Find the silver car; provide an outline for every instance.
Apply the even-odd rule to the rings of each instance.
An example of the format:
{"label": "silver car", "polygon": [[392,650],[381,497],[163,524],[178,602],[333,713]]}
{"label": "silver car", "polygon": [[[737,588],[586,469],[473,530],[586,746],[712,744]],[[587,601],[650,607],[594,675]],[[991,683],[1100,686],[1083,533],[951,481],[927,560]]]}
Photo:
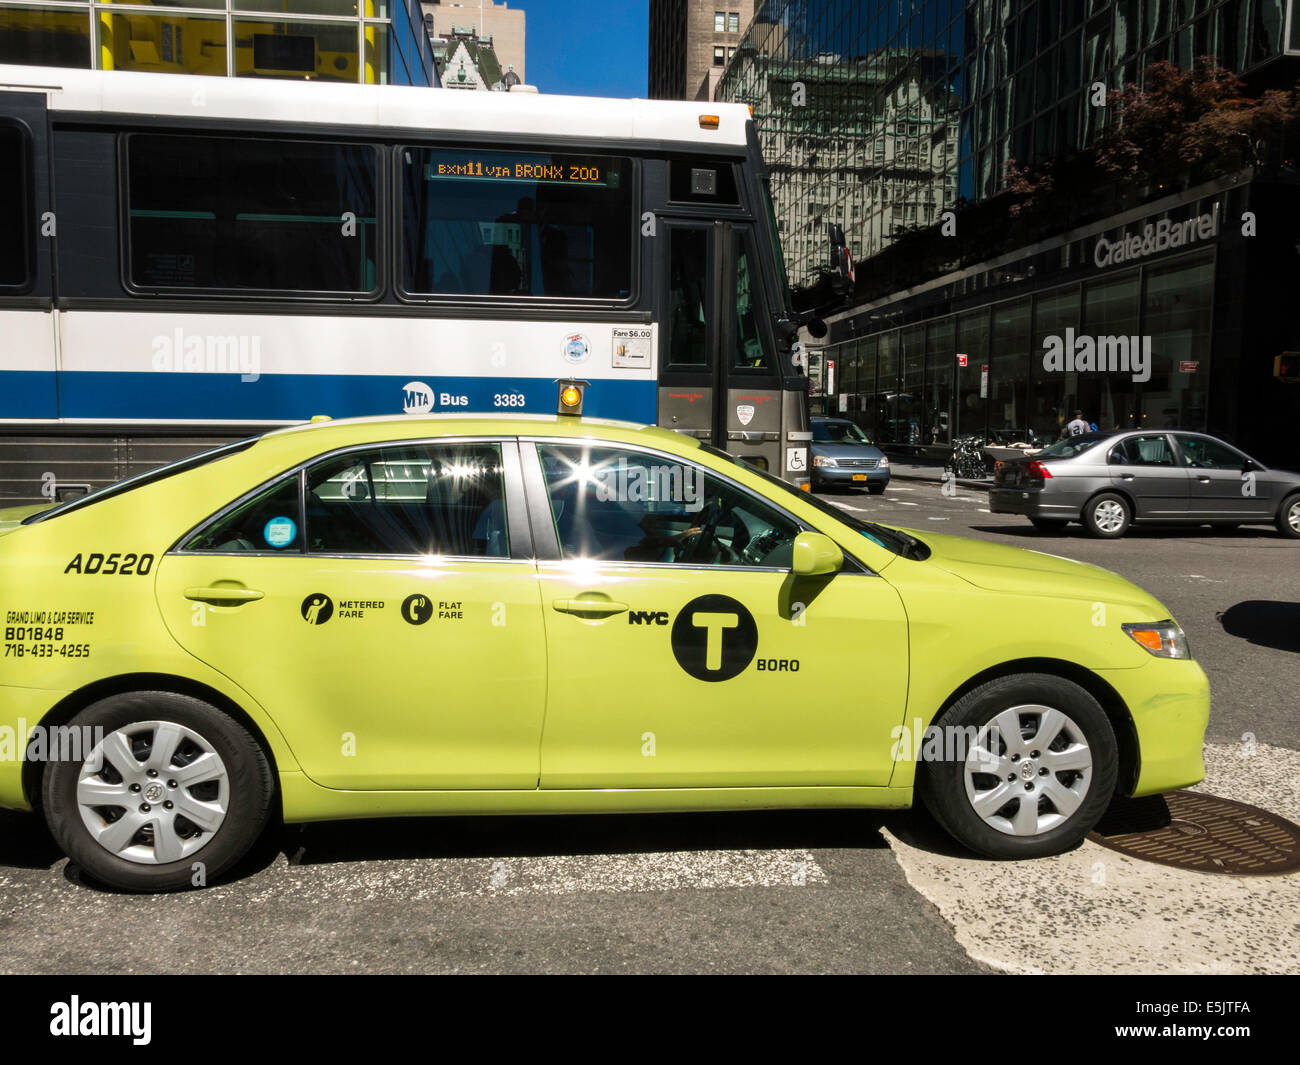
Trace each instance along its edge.
{"label": "silver car", "polygon": [[1270,469],[1217,438],[1196,432],[1147,430],[1111,433],[1087,433],[1059,441],[1030,458],[998,462],[989,501],[991,513],[1024,515],[1042,531],[1059,531],[1072,521],[1080,521],[1091,535],[1104,538],[1121,538],[1134,522],[1157,524],[1208,524],[1226,529],[1245,524],[1272,524],[1285,537],[1300,538],[1300,474]]}

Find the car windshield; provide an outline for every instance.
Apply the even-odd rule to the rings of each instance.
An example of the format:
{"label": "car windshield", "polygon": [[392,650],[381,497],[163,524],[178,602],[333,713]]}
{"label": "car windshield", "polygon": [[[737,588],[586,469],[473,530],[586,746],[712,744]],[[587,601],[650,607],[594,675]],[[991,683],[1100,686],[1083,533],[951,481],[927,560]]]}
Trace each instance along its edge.
{"label": "car windshield", "polygon": [[847,421],[836,421],[814,420],[812,424],[813,440],[817,443],[845,443],[870,445],[872,440],[854,423]]}
{"label": "car windshield", "polygon": [[1072,458],[1085,453],[1108,438],[1110,434],[1082,434],[1055,442],[1032,457],[1037,459]]}
{"label": "car windshield", "polygon": [[701,449],[711,454],[741,466],[760,477],[768,484],[782,493],[793,496],[839,522],[852,528],[877,545],[899,556],[922,561],[929,557],[930,549],[921,541],[902,531],[872,522],[862,521],[854,517],[844,510],[803,491],[742,459],[702,442]]}
{"label": "car windshield", "polygon": [[24,525],[38,523],[167,478],[191,470],[252,446],[261,437],[255,436],[213,448],[160,467],[118,481],[52,508],[29,516],[22,521]]}

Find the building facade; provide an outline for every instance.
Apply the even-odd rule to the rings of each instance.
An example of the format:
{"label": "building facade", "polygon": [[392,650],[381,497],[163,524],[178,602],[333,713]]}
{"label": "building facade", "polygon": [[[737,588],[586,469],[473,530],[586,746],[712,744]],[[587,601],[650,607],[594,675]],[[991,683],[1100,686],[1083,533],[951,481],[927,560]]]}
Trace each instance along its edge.
{"label": "building facade", "polygon": [[[1245,76],[1250,90],[1295,85],[1300,69],[1300,4],[1279,0],[1097,0],[854,2],[850,0],[769,0],[761,6],[719,88],[719,97],[753,105],[793,284],[812,285],[826,261],[826,222],[842,224],[857,262],[860,294],[855,306],[831,316],[823,362],[836,365],[825,409],[852,417],[887,446],[942,455],[957,435],[1042,442],[1056,437],[1077,408],[1099,427],[1177,427],[1218,432],[1266,461],[1300,467],[1300,453],[1288,428],[1300,418],[1300,388],[1272,378],[1273,359],[1284,350],[1300,350],[1300,332],[1279,280],[1300,273],[1300,187],[1293,167],[1256,168],[1134,196],[1113,195],[1081,225],[1064,216],[1004,227],[1022,243],[978,261],[942,264],[889,290],[898,249],[920,232],[947,234],[976,212],[996,218],[1006,197],[1008,160],[1026,167],[1085,156],[1106,127],[1105,92],[1140,80],[1151,63],[1166,59],[1186,69],[1204,55]],[[1059,361],[1052,354],[1069,344],[1085,357]]]}
{"label": "building facade", "polygon": [[418,0],[159,0],[130,3],[69,0],[14,3],[0,0],[0,63],[249,77],[274,77],[376,84],[433,85],[435,80],[432,52]]}
{"label": "building facade", "polygon": [[525,63],[526,51],[526,13],[522,10],[509,8],[506,2],[467,0],[424,0],[422,5],[426,18],[431,15],[433,36],[440,39],[466,38],[475,40],[490,47],[503,76],[513,71],[517,79],[516,83],[526,81]]}
{"label": "building facade", "polygon": [[727,63],[733,59],[754,12],[754,0],[649,0],[649,97],[653,99],[675,99],[712,100]]}

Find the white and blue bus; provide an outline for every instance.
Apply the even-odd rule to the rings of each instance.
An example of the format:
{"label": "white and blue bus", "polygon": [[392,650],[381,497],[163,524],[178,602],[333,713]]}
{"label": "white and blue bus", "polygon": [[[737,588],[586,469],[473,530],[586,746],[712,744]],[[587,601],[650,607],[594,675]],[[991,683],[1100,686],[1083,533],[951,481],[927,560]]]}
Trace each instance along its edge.
{"label": "white and blue bus", "polygon": [[753,122],[744,106],[0,66],[0,200],[9,207],[0,226],[0,496],[17,502],[73,494],[220,441],[313,417],[456,411],[555,412],[558,380],[585,380],[584,414],[656,423],[700,437],[799,482],[807,478],[808,403],[793,314]]}

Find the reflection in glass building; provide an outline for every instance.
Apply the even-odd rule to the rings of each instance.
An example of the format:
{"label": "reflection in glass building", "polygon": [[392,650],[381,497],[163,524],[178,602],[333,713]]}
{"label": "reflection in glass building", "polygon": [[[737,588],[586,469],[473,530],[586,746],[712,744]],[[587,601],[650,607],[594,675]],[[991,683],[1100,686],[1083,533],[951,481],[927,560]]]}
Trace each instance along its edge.
{"label": "reflection in glass building", "polygon": [[431,48],[418,0],[176,0],[172,3],[135,0],[108,2],[13,3],[0,0],[0,63],[228,76],[273,77],[372,84],[435,85]]}
{"label": "reflection in glass building", "polygon": [[[1067,212],[1015,222],[1006,167],[1084,166],[1107,126],[1107,91],[1145,82],[1150,64],[1164,60],[1188,70],[1203,55],[1244,77],[1248,96],[1300,82],[1300,0],[767,0],[759,9],[719,87],[719,98],[750,103],[769,169],[792,284],[812,286],[827,264],[826,223],[841,224],[858,264],[858,294],[851,308],[832,315],[823,359],[836,365],[831,394],[813,400],[823,410],[853,418],[876,440],[898,451],[941,458],[958,436],[1041,445],[1057,437],[1077,408],[1099,428],[1175,427],[1215,432],[1277,465],[1300,467],[1292,426],[1300,420],[1300,387],[1272,376],[1276,356],[1300,349],[1300,324],[1289,289],[1300,272],[1300,174],[1286,145],[1266,164],[1149,187],[1102,181],[1076,195]],[[932,255],[901,284],[892,271],[911,247],[965,225],[976,214],[1015,237],[960,255]],[[1150,365],[1138,370],[1090,356],[1058,368],[1044,353],[1067,340],[1114,355],[1150,351]]]}
{"label": "reflection in glass building", "polygon": [[897,4],[842,1],[818,4],[807,0],[771,0],[760,8],[717,89],[717,98],[752,106],[763,152],[772,175],[772,191],[792,285],[811,285],[826,260],[825,222],[843,224],[854,254],[862,259],[885,245],[899,226],[931,225],[957,199],[961,0],[920,0],[910,5],[918,15],[900,24]]}

